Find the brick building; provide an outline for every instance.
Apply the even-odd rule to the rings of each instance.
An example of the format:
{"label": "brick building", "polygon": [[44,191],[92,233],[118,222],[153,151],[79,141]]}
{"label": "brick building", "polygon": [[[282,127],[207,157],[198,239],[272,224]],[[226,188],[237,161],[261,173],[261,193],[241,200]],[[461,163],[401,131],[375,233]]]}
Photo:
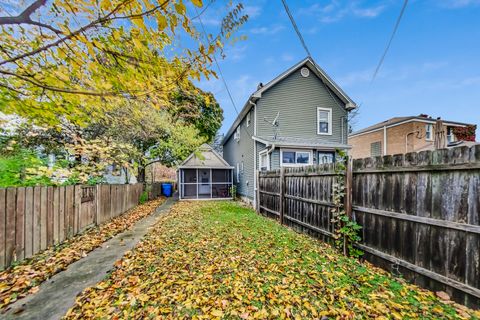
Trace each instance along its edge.
{"label": "brick building", "polygon": [[444,120],[434,119],[425,115],[418,116],[397,117],[384,121],[350,134],[348,139],[349,143],[352,147],[350,153],[353,158],[361,158],[375,156],[389,155],[435,149],[435,143],[437,143],[439,148],[446,147],[458,141],[454,133],[454,127],[468,127],[470,124]]}

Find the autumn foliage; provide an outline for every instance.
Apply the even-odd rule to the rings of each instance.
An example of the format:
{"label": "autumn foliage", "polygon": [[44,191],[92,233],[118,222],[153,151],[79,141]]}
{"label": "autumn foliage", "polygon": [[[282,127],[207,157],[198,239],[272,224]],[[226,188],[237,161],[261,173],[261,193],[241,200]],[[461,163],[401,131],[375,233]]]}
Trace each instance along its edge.
{"label": "autumn foliage", "polygon": [[343,256],[335,249],[310,237],[296,233],[233,202],[180,202],[174,206],[170,214],[162,218],[156,226],[137,247],[115,263],[115,269],[106,279],[87,289],[78,297],[74,307],[69,310],[65,319],[274,319],[364,319],[368,318],[415,319],[459,319],[480,314],[447,300],[448,296],[444,295],[440,298],[429,291],[421,289],[368,264]]}
{"label": "autumn foliage", "polygon": [[475,125],[469,125],[465,127],[454,127],[453,132],[458,141],[468,141],[475,142],[476,140],[476,132],[477,126]]}
{"label": "autumn foliage", "polygon": [[80,259],[103,243],[117,234],[129,229],[139,220],[151,214],[165,199],[161,198],[136,207],[104,224],[89,230],[64,242],[58,246],[50,248],[17,265],[0,272],[0,310],[19,299],[31,293],[37,292],[40,284],[57,273],[63,271],[72,263]]}

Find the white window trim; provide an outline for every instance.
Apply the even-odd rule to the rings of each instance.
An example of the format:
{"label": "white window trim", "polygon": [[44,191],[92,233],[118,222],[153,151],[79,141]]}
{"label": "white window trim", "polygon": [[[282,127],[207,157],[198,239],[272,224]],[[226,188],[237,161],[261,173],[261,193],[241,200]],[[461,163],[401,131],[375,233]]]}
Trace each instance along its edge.
{"label": "white window trim", "polygon": [[240,163],[237,162],[236,167],[236,179],[237,181],[235,182],[239,183],[240,181]]}
{"label": "white window trim", "polygon": [[[425,126],[426,134],[425,132],[426,141],[434,141],[433,136],[434,136],[433,129],[433,124],[426,124]],[[430,127],[431,127],[430,134],[430,138],[427,137],[427,132],[428,132],[427,128]]]}
{"label": "white window trim", "polygon": [[[317,134],[320,135],[332,135],[332,109],[330,108],[317,107],[317,120],[316,124],[317,128]],[[319,121],[320,120],[319,117],[320,111],[324,111],[328,112],[328,124],[329,124],[327,133],[320,132]]]}
{"label": "white window trim", "polygon": [[[313,154],[312,150],[308,149],[287,149],[281,148],[280,151],[280,166],[285,167],[298,167],[312,165],[313,163]],[[287,163],[283,163],[283,152],[298,152],[309,153],[309,163],[307,164],[299,164],[295,163],[293,164]]]}
{"label": "white window trim", "polygon": [[246,118],[246,126],[249,127],[251,123],[251,117],[250,112],[248,112]]}
{"label": "white window trim", "polygon": [[259,160],[258,165],[259,163],[258,170],[261,170],[262,166],[261,165],[261,157],[264,155],[266,155],[267,159],[267,169],[265,170],[269,171],[270,169],[270,154],[268,153],[268,149],[266,149],[260,152],[259,153]]}
{"label": "white window trim", "polygon": [[240,129],[240,125],[239,125],[236,130],[234,135],[234,139],[238,142],[240,141],[240,135],[241,137]]}

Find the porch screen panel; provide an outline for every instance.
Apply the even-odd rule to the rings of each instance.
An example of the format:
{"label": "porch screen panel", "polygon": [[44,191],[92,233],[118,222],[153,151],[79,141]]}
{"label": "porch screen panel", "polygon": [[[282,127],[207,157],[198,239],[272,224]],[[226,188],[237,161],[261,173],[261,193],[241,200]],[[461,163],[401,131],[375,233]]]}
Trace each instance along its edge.
{"label": "porch screen panel", "polygon": [[232,170],[228,169],[212,169],[212,198],[231,198],[232,176]]}
{"label": "porch screen panel", "polygon": [[182,179],[181,183],[182,187],[181,191],[182,193],[182,198],[189,199],[196,199],[197,197],[197,170],[195,169],[183,169],[181,179]]}

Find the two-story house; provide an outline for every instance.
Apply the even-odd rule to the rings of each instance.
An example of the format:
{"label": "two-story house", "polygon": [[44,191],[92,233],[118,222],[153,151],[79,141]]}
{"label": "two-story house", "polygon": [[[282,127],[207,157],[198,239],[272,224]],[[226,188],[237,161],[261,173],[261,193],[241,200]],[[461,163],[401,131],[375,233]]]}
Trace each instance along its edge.
{"label": "two-story house", "polygon": [[336,149],[348,149],[348,112],[357,106],[326,73],[310,58],[306,58],[266,84],[258,86],[257,90],[251,95],[223,140],[223,157],[234,169],[234,180],[237,187],[237,193],[247,201],[254,201],[256,191],[256,170],[276,170],[282,166],[302,166],[330,162],[334,161]]}
{"label": "two-story house", "polygon": [[429,150],[433,150],[437,148],[445,148],[452,144],[456,145],[457,139],[454,128],[472,126],[471,124],[445,120],[435,119],[423,114],[419,116],[396,117],[373,125],[353,133],[349,135],[349,142],[352,147],[350,154],[353,158],[359,158],[399,154]]}

